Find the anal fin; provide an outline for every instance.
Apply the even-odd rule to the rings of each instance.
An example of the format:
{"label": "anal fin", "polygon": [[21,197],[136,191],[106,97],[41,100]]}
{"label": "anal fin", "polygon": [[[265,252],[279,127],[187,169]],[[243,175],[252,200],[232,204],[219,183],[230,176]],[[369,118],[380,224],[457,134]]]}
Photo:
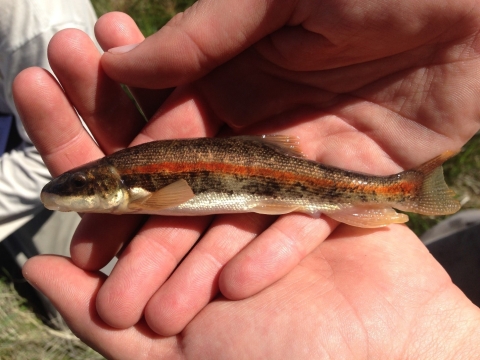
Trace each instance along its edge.
{"label": "anal fin", "polygon": [[374,228],[386,226],[395,223],[404,223],[408,221],[408,216],[401,213],[397,213],[392,207],[373,207],[351,206],[343,207],[337,210],[324,213],[333,219],[346,224],[359,227],[368,228]]}
{"label": "anal fin", "polygon": [[191,199],[195,196],[191,188],[185,180],[181,179],[164,187],[157,191],[135,200],[128,205],[132,209],[141,211],[142,210],[159,210],[177,206]]}

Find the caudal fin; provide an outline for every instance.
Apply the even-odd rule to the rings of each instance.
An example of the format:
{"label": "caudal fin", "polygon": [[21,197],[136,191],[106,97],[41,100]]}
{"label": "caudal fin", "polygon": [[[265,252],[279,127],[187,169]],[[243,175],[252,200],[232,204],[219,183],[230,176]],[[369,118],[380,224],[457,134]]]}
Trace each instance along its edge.
{"label": "caudal fin", "polygon": [[406,171],[400,175],[408,181],[412,180],[419,183],[416,193],[412,198],[393,206],[401,210],[418,213],[426,215],[443,215],[452,214],[458,211],[461,207],[460,203],[454,198],[455,194],[446,184],[444,178],[442,164],[457,153],[452,151],[447,151],[442,154],[412,170]]}

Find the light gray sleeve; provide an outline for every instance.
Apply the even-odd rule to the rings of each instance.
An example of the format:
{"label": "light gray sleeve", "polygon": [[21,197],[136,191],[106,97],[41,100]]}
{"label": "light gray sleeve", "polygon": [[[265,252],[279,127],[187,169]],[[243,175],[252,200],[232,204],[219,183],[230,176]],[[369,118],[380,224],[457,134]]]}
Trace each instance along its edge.
{"label": "light gray sleeve", "polygon": [[66,1],[62,0],[0,0],[0,111],[15,114],[18,132],[24,141],[21,146],[9,153],[3,154],[0,159],[0,224],[33,213],[40,211],[43,206],[39,197],[41,189],[50,178],[50,174],[43,162],[39,153],[31,143],[21,123],[13,101],[12,90],[11,86],[16,75],[24,69],[31,66],[39,66],[50,70],[47,57],[47,47],[52,36],[61,29],[68,28],[76,28],[85,32],[93,39],[96,16],[89,1],[85,0]]}
{"label": "light gray sleeve", "polygon": [[0,159],[0,224],[13,219],[40,211],[43,207],[39,196],[42,188],[50,178],[50,174],[43,162],[39,153],[33,145],[24,142],[16,149],[4,154]]}
{"label": "light gray sleeve", "polygon": [[43,33],[26,43],[10,52],[6,51],[2,55],[3,92],[4,100],[10,113],[15,116],[16,124],[11,124],[16,127],[23,140],[22,144],[12,151],[3,154],[0,158],[0,224],[8,222],[24,216],[37,213],[42,209],[43,205],[40,200],[40,191],[50,177],[50,173],[44,164],[40,155],[27,136],[13,102],[12,89],[12,83],[15,76],[26,67],[34,66],[48,67],[48,61],[46,57],[46,50],[50,34]]}

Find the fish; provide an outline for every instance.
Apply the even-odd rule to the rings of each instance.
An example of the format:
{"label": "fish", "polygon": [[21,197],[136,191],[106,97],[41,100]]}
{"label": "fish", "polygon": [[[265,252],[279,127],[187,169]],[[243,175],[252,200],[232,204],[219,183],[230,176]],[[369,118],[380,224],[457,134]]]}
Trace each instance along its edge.
{"label": "fish", "polygon": [[408,216],[404,212],[413,212],[427,215],[443,215],[455,213],[460,209],[460,204],[455,198],[455,194],[445,183],[442,164],[456,153],[450,150],[413,169],[386,176],[379,176],[350,171],[326,165],[307,159],[301,151],[298,138],[285,135],[251,135],[220,138],[196,138],[153,141],[124,149],[66,172],[45,185],[41,193],[41,200],[47,209],[85,213],[139,214],[189,216],[252,212],[262,214],[278,215],[296,212],[305,213],[317,218],[322,214],[340,222],[359,227],[374,228],[408,221]]}

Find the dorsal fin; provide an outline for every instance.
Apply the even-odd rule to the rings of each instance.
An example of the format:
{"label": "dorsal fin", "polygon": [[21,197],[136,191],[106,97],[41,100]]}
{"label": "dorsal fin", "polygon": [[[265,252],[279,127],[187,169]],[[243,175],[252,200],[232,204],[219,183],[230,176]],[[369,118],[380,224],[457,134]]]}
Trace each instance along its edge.
{"label": "dorsal fin", "polygon": [[305,158],[305,156],[302,152],[300,148],[300,143],[299,138],[295,136],[283,135],[248,135],[244,136],[240,136],[247,140],[254,140],[263,142],[269,145],[278,151],[286,155],[301,158]]}

